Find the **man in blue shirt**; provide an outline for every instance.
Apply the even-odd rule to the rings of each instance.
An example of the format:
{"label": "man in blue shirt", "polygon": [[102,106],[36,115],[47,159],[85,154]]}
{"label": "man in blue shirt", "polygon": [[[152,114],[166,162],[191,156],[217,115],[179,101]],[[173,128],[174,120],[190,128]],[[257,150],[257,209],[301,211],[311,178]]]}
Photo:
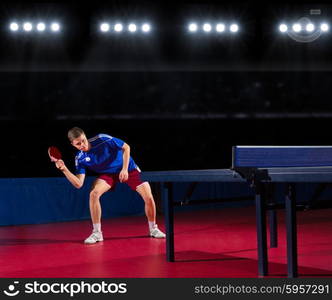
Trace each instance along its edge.
{"label": "man in blue shirt", "polygon": [[68,137],[72,145],[79,150],[75,158],[75,162],[76,170],[75,174],[69,171],[63,160],[59,160],[55,163],[57,168],[61,170],[74,187],[78,188],[82,187],[85,179],[86,169],[99,174],[92,187],[89,200],[90,210],[93,226],[92,234],[85,240],[85,243],[92,244],[103,240],[101,228],[101,212],[100,197],[109,190],[113,190],[118,182],[126,183],[133,190],[137,191],[141,196],[145,203],[145,212],[148,220],[150,236],[157,238],[164,238],[165,234],[160,231],[156,223],[156,207],[149,183],[141,181],[140,174],[140,170],[130,155],[130,146],[120,139],[104,134],[100,134],[88,140],[83,130],[77,127],[68,130]]}

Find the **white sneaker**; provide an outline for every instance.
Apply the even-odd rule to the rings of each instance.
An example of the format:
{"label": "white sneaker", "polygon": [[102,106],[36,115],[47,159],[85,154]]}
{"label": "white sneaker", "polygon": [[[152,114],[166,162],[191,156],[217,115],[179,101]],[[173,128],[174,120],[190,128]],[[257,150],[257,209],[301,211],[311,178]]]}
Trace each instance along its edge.
{"label": "white sneaker", "polygon": [[92,234],[86,239],[85,239],[84,243],[87,244],[93,244],[97,242],[103,241],[103,237],[102,232],[99,232],[95,231],[97,232],[92,232]]}
{"label": "white sneaker", "polygon": [[150,236],[156,238],[164,238],[167,236],[160,230],[159,229],[157,225],[154,225],[153,229],[151,230],[150,231]]}

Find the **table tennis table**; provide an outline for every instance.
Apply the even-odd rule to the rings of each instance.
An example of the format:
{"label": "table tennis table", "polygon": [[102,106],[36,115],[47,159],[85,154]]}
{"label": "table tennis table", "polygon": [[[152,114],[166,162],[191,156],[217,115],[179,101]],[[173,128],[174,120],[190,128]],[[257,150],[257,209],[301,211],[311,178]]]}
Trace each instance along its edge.
{"label": "table tennis table", "polygon": [[268,276],[267,233],[266,219],[267,205],[266,189],[271,184],[282,184],[284,188],[284,196],[286,215],[287,247],[287,271],[288,277],[298,277],[296,211],[296,183],[325,183],[332,182],[332,146],[234,146],[232,153],[232,167],[228,169],[187,170],[142,172],[142,179],[151,182],[159,182],[161,186],[161,197],[164,204],[166,235],[166,259],[170,262],[174,261],[174,212],[173,183],[180,182],[207,182],[248,183],[255,191],[256,220],[258,263],[258,276]]}

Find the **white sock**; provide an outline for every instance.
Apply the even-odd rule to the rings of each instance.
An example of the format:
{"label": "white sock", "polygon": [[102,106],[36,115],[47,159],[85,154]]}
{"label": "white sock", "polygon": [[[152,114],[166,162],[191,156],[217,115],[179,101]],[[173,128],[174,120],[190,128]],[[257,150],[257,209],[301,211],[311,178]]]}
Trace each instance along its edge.
{"label": "white sock", "polygon": [[101,232],[101,223],[95,223],[97,224],[93,224],[93,231],[96,232]]}
{"label": "white sock", "polygon": [[148,221],[149,225],[150,232],[152,230],[153,230],[156,224],[154,221]]}

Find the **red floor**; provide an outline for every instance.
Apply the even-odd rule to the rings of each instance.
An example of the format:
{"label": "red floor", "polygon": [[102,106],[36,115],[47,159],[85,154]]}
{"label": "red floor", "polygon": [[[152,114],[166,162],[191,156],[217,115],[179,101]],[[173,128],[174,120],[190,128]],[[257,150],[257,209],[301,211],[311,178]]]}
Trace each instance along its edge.
{"label": "red floor", "polygon": [[[175,263],[168,263],[165,259],[165,240],[152,239],[147,236],[147,223],[145,217],[130,217],[116,218],[103,221],[104,242],[93,245],[84,245],[82,242],[90,232],[90,221],[82,221],[35,225],[0,227],[0,277],[31,277],[35,278],[56,277],[104,278],[125,277],[209,277],[217,278],[246,277],[257,277],[257,263],[255,217],[254,207],[248,208],[231,208],[212,211],[181,212],[175,214]],[[299,277],[332,277],[332,209],[298,212]],[[286,277],[286,260],[284,215],[282,209],[278,212],[279,222],[279,248],[269,249],[270,277]],[[159,217],[159,226],[163,229],[163,220]]]}

